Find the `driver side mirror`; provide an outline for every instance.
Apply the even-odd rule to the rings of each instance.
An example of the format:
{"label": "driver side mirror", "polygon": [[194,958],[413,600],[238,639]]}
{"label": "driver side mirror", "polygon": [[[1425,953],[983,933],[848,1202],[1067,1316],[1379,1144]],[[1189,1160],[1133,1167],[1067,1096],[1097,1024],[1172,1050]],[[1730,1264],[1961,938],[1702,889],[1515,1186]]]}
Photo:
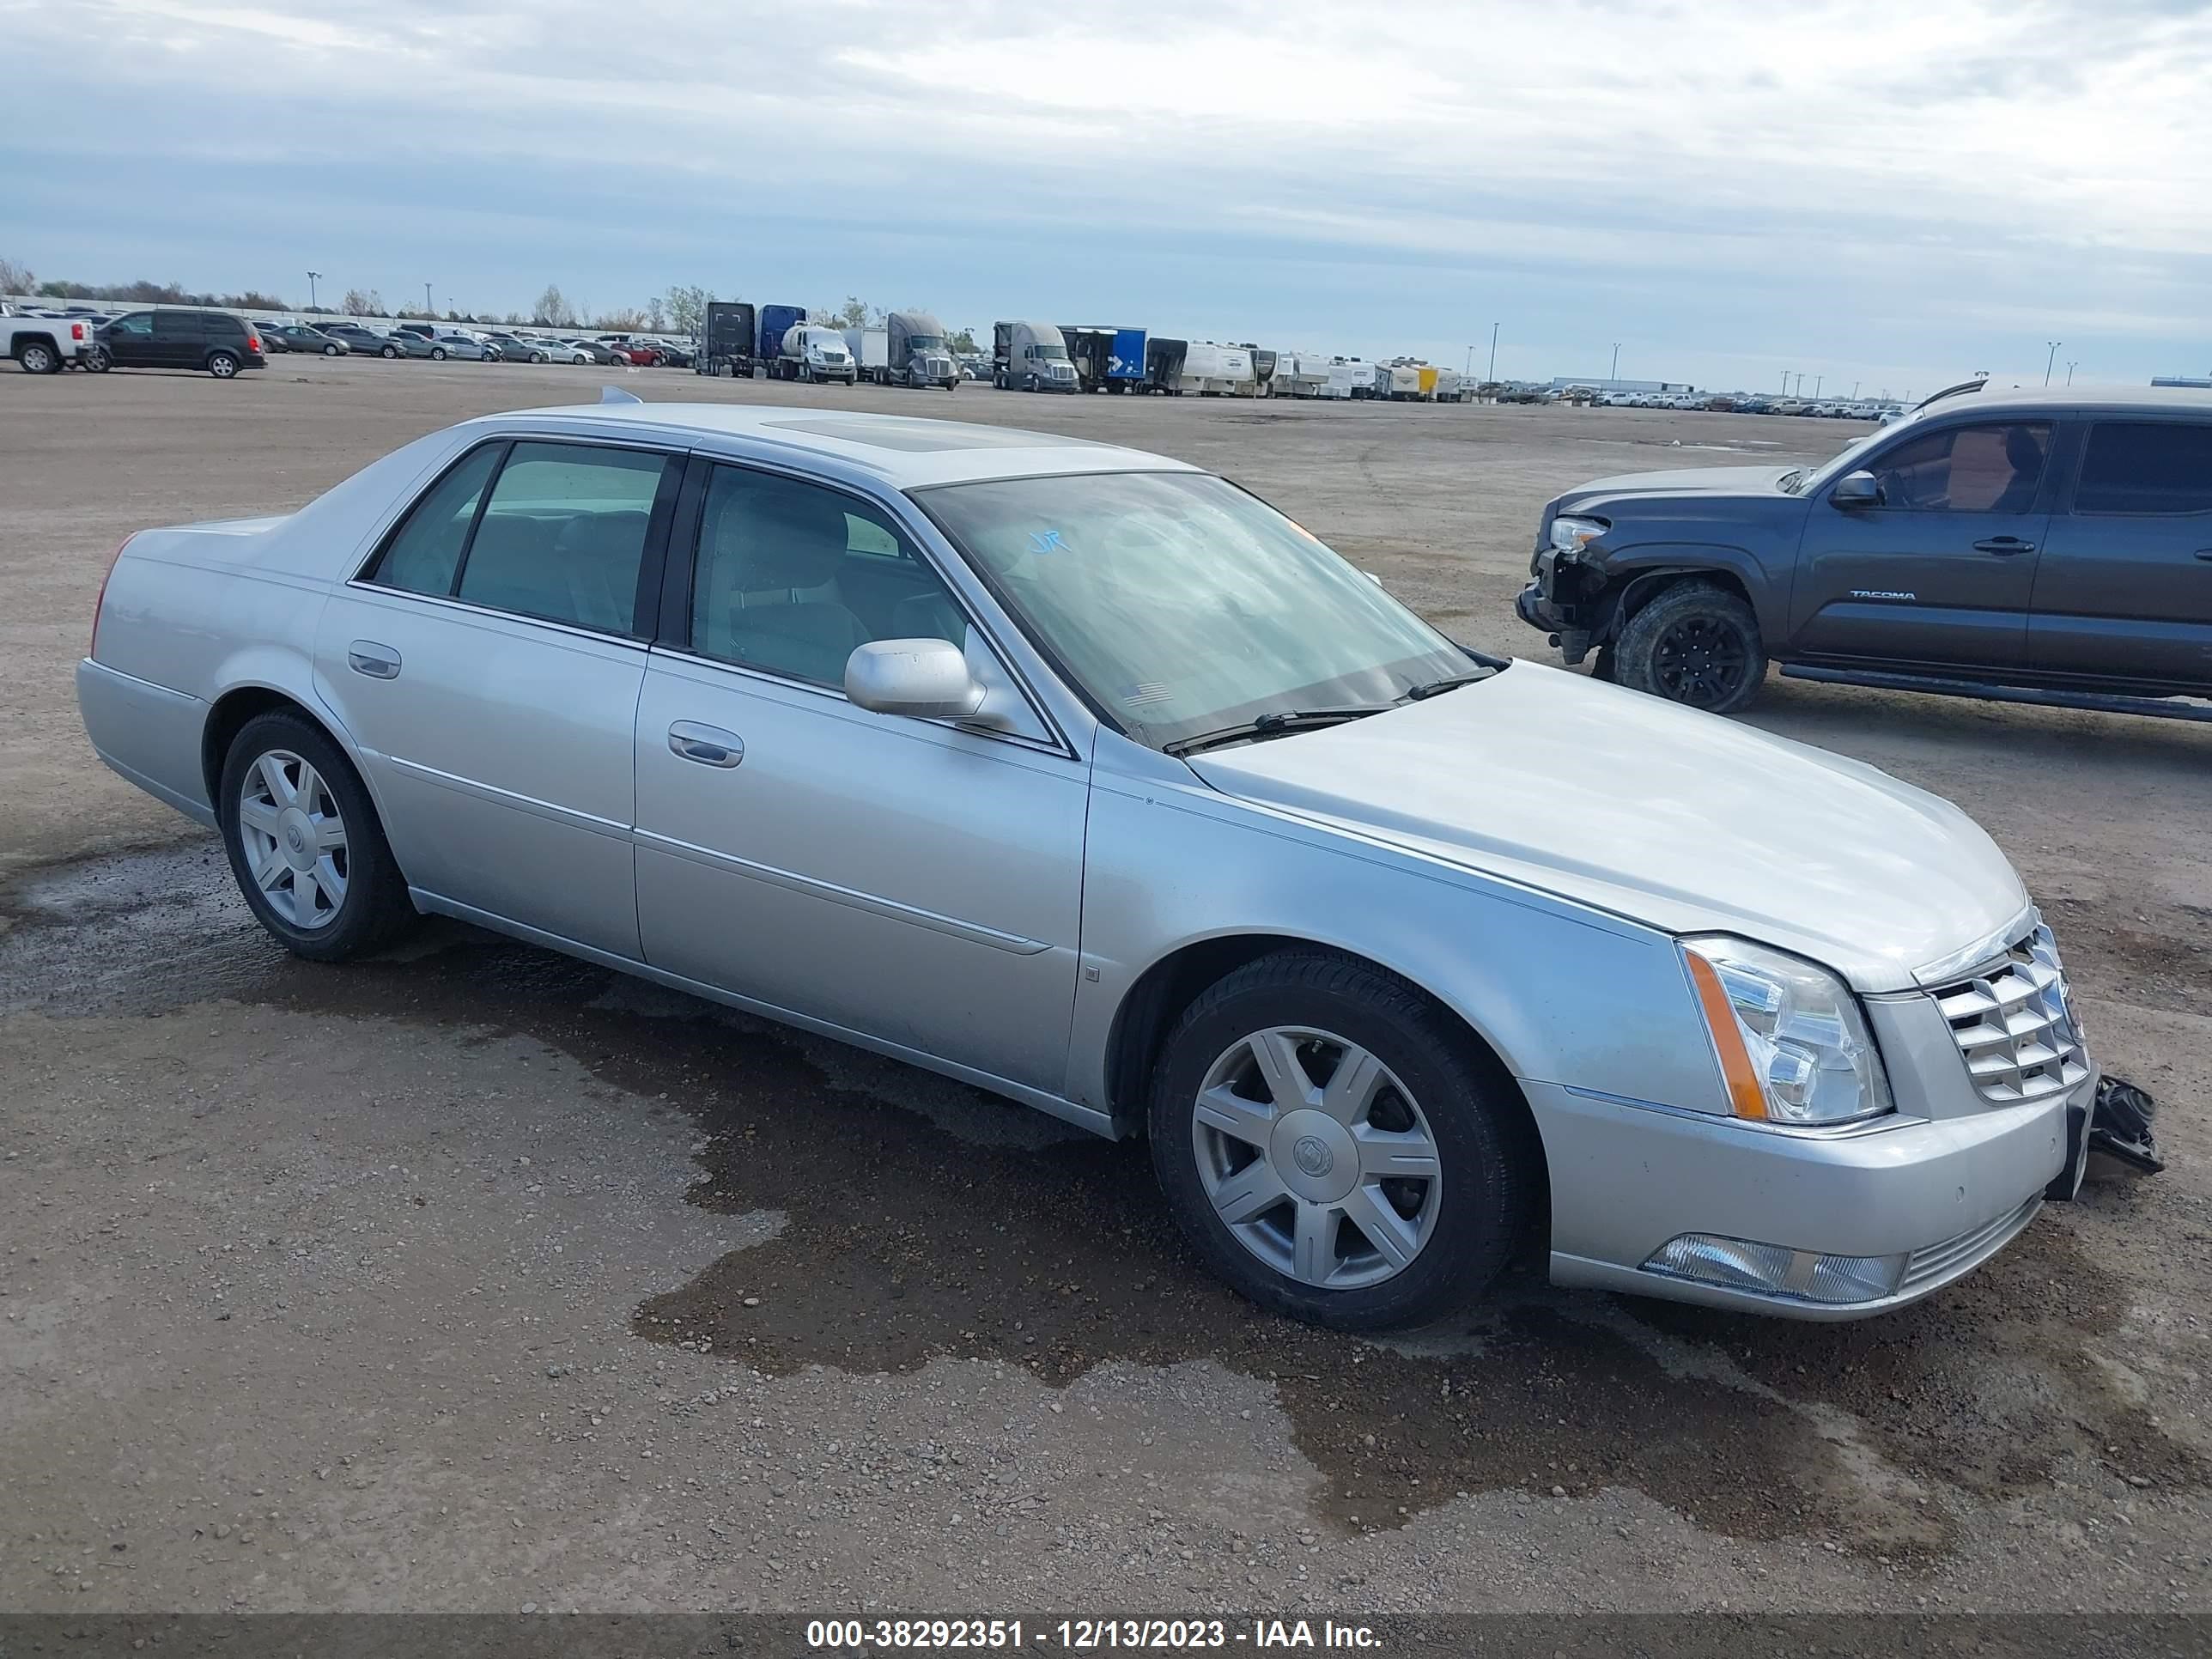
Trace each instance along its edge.
{"label": "driver side mirror", "polygon": [[844,676],[846,695],[854,704],[876,712],[921,719],[966,719],[976,715],[983,706],[986,690],[972,675],[962,648],[941,638],[914,638],[872,641],[856,647],[848,658]]}
{"label": "driver side mirror", "polygon": [[1883,493],[1881,486],[1872,472],[1865,470],[1857,470],[1846,474],[1836,481],[1831,489],[1829,499],[1831,505],[1838,509],[1844,510],[1878,506],[1882,503]]}

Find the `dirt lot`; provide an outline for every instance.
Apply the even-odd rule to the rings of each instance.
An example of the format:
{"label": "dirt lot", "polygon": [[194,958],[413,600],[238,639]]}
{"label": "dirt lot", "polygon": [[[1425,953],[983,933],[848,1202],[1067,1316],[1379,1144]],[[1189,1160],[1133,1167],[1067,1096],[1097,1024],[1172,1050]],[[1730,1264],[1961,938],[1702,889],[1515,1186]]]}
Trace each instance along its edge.
{"label": "dirt lot", "polygon": [[[2189,1607],[2212,1606],[2209,1144],[2212,730],[1772,683],[1753,720],[1870,761],[1960,800],[1996,835],[2057,924],[2099,1049],[2161,1097],[2171,1173],[2143,1184],[2102,1170],[1989,1268],[1914,1311],[1870,1325],[1802,1328],[1522,1286],[1465,1333],[1408,1347],[1328,1337],[1257,1316],[1200,1276],[1170,1234],[1139,1147],[1106,1146],[935,1079],[455,927],[431,928],[392,961],[331,970],[284,958],[247,920],[213,842],[104,771],[83,744],[69,684],[108,552],[138,526],[291,508],[398,442],[473,412],[592,398],[608,370],[279,360],[233,385],[186,375],[0,376],[0,1606],[13,1609],[747,1608],[843,1611]],[[1825,422],[1623,411],[1282,404],[753,387],[656,371],[624,378],[646,398],[752,397],[1034,425],[1136,443],[1214,466],[1261,491],[1471,644],[1542,655],[1509,611],[1540,502],[1585,477],[1690,462],[1825,456],[1852,429]]]}

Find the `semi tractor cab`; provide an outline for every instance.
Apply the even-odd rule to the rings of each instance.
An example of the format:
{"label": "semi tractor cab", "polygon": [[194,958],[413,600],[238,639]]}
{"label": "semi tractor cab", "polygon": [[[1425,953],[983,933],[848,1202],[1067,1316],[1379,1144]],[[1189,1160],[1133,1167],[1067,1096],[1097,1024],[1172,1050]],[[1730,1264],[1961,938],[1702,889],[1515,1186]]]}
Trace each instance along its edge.
{"label": "semi tractor cab", "polygon": [[1001,389],[1073,393],[1080,389],[1078,373],[1060,330],[1053,325],[1018,321],[994,324],[994,384]]}

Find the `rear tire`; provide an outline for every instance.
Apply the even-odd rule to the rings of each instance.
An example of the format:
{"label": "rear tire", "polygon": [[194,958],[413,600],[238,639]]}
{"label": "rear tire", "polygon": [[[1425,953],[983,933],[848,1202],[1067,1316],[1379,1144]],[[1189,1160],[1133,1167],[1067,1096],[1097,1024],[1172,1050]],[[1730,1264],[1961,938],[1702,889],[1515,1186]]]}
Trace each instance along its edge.
{"label": "rear tire", "polygon": [[55,349],[42,341],[27,341],[20,345],[16,353],[17,359],[25,374],[43,374],[58,372],[60,362],[58,355]]}
{"label": "rear tire", "polygon": [[1746,600],[1711,581],[1690,580],[1667,589],[1638,611],[1619,632],[1613,658],[1620,684],[1717,714],[1736,712],[1752,702],[1764,682],[1766,659],[1756,617]]}
{"label": "rear tire", "polygon": [[1178,1221],[1208,1268],[1262,1308],[1344,1331],[1424,1325],[1476,1302],[1510,1260],[1534,1211],[1542,1169],[1525,1109],[1504,1073],[1450,1014],[1409,984],[1370,964],[1328,953],[1297,949],[1261,957],[1224,977],[1188,1007],[1166,1042],[1153,1075],[1149,1127],[1155,1170]]}
{"label": "rear tire", "polygon": [[243,896],[258,920],[288,951],[311,960],[335,962],[359,957],[387,944],[416,919],[404,878],[393,860],[368,794],[343,750],[320,729],[298,714],[271,711],[246,722],[229,747],[219,786],[219,817],[227,854]]}
{"label": "rear tire", "polygon": [[324,356],[334,357],[341,355],[340,349],[336,343],[325,346],[321,349]]}
{"label": "rear tire", "polygon": [[234,355],[227,351],[218,350],[210,354],[206,365],[207,372],[218,380],[234,378],[239,371],[239,362]]}

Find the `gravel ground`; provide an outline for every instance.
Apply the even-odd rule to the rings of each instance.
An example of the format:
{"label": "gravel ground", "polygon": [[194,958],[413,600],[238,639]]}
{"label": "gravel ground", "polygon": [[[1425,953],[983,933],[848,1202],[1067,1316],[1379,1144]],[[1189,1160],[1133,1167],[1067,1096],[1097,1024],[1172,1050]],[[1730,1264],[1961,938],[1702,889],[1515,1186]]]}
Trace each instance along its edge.
{"label": "gravel ground", "polygon": [[[2205,1608],[2212,1601],[2206,1326],[2212,1255],[2205,1167],[2212,732],[1775,682],[1750,719],[1875,763],[1959,799],[1998,836],[2059,927],[2098,1048],[2162,1098],[2170,1173],[2142,1183],[2106,1170],[1976,1277],[1901,1316],[1847,1328],[1796,1327],[1515,1285],[1481,1320],[1410,1346],[1333,1338],[1257,1315],[1196,1273],[1153,1198],[1141,1147],[1108,1146],[944,1081],[455,927],[433,926],[390,960],[333,970],[285,958],[248,921],[212,841],[99,769],[82,744],[68,684],[108,550],[137,526],[291,507],[402,441],[471,412],[593,397],[605,370],[277,361],[258,377],[0,378],[0,1606],[16,1610],[459,1609],[1116,1610]],[[1542,654],[1508,609],[1541,499],[1581,477],[1658,465],[1825,454],[1849,428],[1640,411],[1303,405],[754,387],[649,372],[623,380],[648,398],[742,396],[1031,424],[1146,445],[1215,466],[1261,490],[1470,643]]]}

